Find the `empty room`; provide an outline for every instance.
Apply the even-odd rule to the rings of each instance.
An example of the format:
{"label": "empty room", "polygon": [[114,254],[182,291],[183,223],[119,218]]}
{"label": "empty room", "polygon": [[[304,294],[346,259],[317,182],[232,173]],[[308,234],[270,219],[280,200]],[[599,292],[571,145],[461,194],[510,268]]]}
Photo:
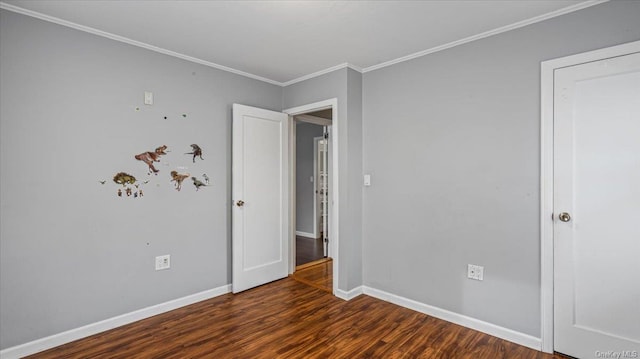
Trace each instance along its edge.
{"label": "empty room", "polygon": [[640,0],[316,1],[144,1],[0,0],[0,358],[640,358],[640,282],[636,275],[640,241]]}

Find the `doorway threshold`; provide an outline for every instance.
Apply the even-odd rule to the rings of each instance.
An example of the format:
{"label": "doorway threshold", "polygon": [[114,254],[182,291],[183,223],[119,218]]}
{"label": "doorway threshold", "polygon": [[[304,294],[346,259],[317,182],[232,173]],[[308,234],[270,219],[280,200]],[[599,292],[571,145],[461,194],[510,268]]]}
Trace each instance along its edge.
{"label": "doorway threshold", "polygon": [[330,258],[323,258],[316,260],[300,265],[296,266],[296,271],[311,267],[316,265],[324,263],[328,261],[332,261],[332,259]]}
{"label": "doorway threshold", "polygon": [[296,271],[290,275],[291,278],[299,282],[329,293],[333,293],[333,264],[331,258],[322,258],[322,259],[307,263],[296,267]]}

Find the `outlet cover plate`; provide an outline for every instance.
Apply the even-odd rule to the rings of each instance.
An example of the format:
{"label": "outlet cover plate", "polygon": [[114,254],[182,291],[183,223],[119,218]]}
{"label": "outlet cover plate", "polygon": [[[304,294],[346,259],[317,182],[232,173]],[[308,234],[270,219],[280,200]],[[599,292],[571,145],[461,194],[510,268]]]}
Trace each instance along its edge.
{"label": "outlet cover plate", "polygon": [[155,270],[165,270],[170,268],[170,255],[161,255],[163,256],[159,256],[155,257]]}
{"label": "outlet cover plate", "polygon": [[482,281],[483,277],[484,267],[478,265],[468,264],[468,273],[467,275],[469,279],[473,279],[475,280]]}

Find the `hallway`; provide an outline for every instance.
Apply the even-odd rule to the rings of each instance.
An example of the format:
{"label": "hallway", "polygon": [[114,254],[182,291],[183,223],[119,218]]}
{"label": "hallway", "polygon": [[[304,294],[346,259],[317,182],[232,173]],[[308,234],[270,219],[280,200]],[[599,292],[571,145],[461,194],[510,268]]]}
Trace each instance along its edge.
{"label": "hallway", "polygon": [[320,238],[316,239],[300,236],[296,236],[296,267],[314,261],[324,258],[322,239]]}

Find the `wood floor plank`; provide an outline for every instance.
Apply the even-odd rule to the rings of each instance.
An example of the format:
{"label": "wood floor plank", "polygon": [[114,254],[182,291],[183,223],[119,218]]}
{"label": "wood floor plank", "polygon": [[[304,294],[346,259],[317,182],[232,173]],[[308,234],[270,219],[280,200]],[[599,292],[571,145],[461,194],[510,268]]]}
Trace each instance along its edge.
{"label": "wood floor plank", "polygon": [[298,266],[324,258],[324,250],[323,243],[321,238],[311,238],[300,236],[296,236],[296,265]]}
{"label": "wood floor plank", "polygon": [[288,278],[234,295],[228,294],[201,302],[105,332],[34,355],[28,358],[243,358],[471,358],[507,358],[554,359],[567,357],[546,354],[364,295],[347,302],[322,291]]}
{"label": "wood floor plank", "polygon": [[293,279],[329,293],[333,293],[333,263],[331,258],[328,259],[311,266],[305,266],[301,268],[297,268],[295,272],[291,276]]}

